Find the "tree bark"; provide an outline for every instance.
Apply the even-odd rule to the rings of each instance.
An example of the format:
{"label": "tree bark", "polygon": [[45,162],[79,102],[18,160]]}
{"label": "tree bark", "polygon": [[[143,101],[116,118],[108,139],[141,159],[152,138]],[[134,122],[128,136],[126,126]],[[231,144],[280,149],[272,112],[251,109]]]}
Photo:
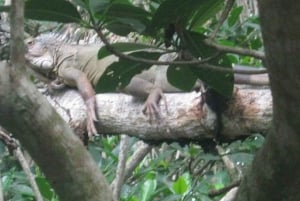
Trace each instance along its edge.
{"label": "tree bark", "polygon": [[270,82],[273,98],[273,120],[271,132],[268,135],[262,148],[257,155],[247,175],[242,183],[236,200],[241,201],[268,201],[275,200],[296,201],[300,200],[300,195],[298,191],[300,187],[300,126],[299,122],[300,118],[300,83],[299,79],[300,71],[300,64],[299,60],[300,56],[300,31],[299,27],[300,23],[300,2],[291,0],[265,0],[263,1],[258,1],[260,13],[262,29],[266,55],[266,62],[270,77]]}
{"label": "tree bark", "polygon": [[[200,93],[183,93],[165,94],[168,107],[168,112],[166,111],[164,102],[162,100],[160,105],[161,111],[160,119],[150,122],[148,117],[142,113],[143,101],[135,99],[131,96],[123,94],[97,94],[97,105],[99,122],[97,124],[99,133],[104,134],[118,134],[122,133],[142,139],[150,141],[179,141],[183,139],[191,141],[196,140],[202,140],[206,138],[214,138],[214,132],[216,117],[214,113],[205,106],[202,109],[199,105],[200,99]],[[247,88],[236,88],[233,99],[230,101],[228,110],[224,113],[223,118],[224,127],[222,133],[226,138],[233,139],[257,133],[265,134],[269,130],[272,117],[272,102],[270,90],[267,88]],[[86,115],[85,106],[79,93],[75,90],[68,90],[46,97],[50,102],[75,131],[81,136],[85,131],[85,121]]]}
{"label": "tree bark", "polygon": [[80,200],[81,201],[113,201],[111,190],[99,169],[86,149],[77,137],[75,137],[72,131],[43,96],[37,90],[33,84],[27,78],[25,74],[25,68],[23,28],[24,20],[23,16],[24,12],[24,1],[20,0],[13,0],[11,8],[11,28],[13,31],[11,34],[11,60],[12,66],[0,61],[0,121],[2,126],[16,137],[26,149],[40,167],[62,201]]}
{"label": "tree bark", "polygon": [[28,151],[35,161],[40,167],[59,196],[62,201],[78,200],[85,201],[112,201],[112,194],[106,180],[80,140],[76,137],[68,126],[48,102],[36,89],[30,81],[23,77],[21,77],[12,71],[13,67],[0,64],[0,123],[15,136]]}

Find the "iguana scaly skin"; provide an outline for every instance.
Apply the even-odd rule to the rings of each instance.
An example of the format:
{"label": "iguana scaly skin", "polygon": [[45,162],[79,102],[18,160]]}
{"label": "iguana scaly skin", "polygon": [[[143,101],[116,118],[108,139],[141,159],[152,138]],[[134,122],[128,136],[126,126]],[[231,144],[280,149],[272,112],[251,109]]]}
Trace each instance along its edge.
{"label": "iguana scaly skin", "polygon": [[[31,67],[43,74],[54,73],[65,84],[69,86],[78,88],[79,91],[84,100],[87,107],[87,130],[90,137],[97,132],[94,122],[97,121],[95,109],[96,109],[96,104],[95,93],[93,88],[97,83],[99,79],[109,65],[118,60],[118,59],[115,55],[108,56],[100,60],[97,59],[97,54],[100,47],[95,45],[72,45],[63,43],[55,38],[57,37],[50,35],[43,35],[36,38],[31,38],[26,40],[27,50],[26,58],[31,63]],[[131,82],[121,91],[132,95],[146,98],[146,100],[143,112],[151,118],[154,115],[159,115],[159,108],[158,103],[163,96],[163,92],[177,92],[181,91],[168,83],[166,75],[167,67],[154,66],[148,70],[140,74],[133,77]]]}

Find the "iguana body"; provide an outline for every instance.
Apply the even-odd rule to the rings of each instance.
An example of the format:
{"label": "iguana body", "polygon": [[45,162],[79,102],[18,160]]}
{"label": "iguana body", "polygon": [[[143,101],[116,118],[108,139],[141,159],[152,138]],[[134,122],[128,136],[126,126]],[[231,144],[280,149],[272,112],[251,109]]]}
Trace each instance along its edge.
{"label": "iguana body", "polygon": [[[109,65],[118,60],[118,59],[115,55],[108,56],[100,60],[97,59],[97,54],[100,47],[91,45],[77,45],[63,44],[53,36],[49,35],[27,39],[26,43],[28,51],[26,57],[36,70],[45,74],[54,72],[63,83],[70,86],[78,88],[87,106],[87,128],[89,135],[97,133],[94,123],[97,120],[95,112],[96,105],[95,94],[93,88],[97,83],[99,79]],[[131,82],[121,91],[135,96],[147,98],[143,112],[149,115],[155,115],[159,110],[157,103],[163,95],[163,92],[179,92],[180,90],[169,84],[166,77],[167,66],[160,67],[154,66],[149,70],[145,71],[140,74],[133,77]]]}
{"label": "iguana body", "polygon": [[[32,39],[28,39],[26,42],[28,50],[26,57],[33,66],[39,71],[45,74],[54,72],[63,83],[70,86],[78,88],[87,106],[87,129],[89,136],[97,133],[94,123],[97,120],[95,111],[96,107],[95,93],[93,88],[97,83],[99,79],[109,65],[118,60],[117,56],[111,55],[99,60],[97,57],[99,46],[91,45],[70,45],[57,40],[55,36],[45,35]],[[179,92],[180,90],[169,84],[166,76],[167,66],[153,66],[148,70],[144,71],[140,74],[134,76],[131,81],[122,91],[135,96],[147,98],[143,112],[151,116],[159,113],[158,101],[163,97],[163,92]]]}

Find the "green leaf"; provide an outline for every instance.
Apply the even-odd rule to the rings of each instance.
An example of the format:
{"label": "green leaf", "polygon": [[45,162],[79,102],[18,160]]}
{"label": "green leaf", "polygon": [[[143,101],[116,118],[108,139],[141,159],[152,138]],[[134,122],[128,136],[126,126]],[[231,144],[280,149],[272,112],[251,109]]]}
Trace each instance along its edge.
{"label": "green leaf", "polygon": [[[199,66],[192,65],[191,64],[190,68],[198,77],[201,80],[206,84],[221,94],[227,97],[231,97],[233,90],[233,86],[234,82],[233,73],[217,71],[209,69],[204,68],[199,68],[202,64],[197,65]],[[224,69],[229,68],[233,68],[227,64],[224,60],[227,60],[226,56],[223,56],[220,60],[212,64],[220,67],[224,67]]]}
{"label": "green leaf", "polygon": [[180,176],[173,184],[172,189],[173,189],[175,193],[182,195],[188,190],[188,183],[184,177],[182,176]]}
{"label": "green leaf", "polygon": [[69,23],[74,22],[78,23],[81,19],[80,15],[77,10],[70,2],[62,0],[27,0],[25,3],[25,17],[31,19],[38,20],[53,21],[65,23]]}
{"label": "green leaf", "polygon": [[11,7],[9,6],[0,6],[0,12],[9,12]]}
{"label": "green leaf", "polygon": [[47,180],[43,177],[36,177],[36,179],[35,179],[41,193],[43,197],[49,200],[51,200],[54,196],[54,194],[53,190]]}
{"label": "green leaf", "polygon": [[95,14],[95,17],[101,20],[103,20],[104,18],[106,28],[116,34],[124,36],[131,32],[136,32],[140,33],[143,32],[148,25],[150,21],[150,13],[140,8],[127,3],[128,4],[115,2],[111,4],[110,4],[104,8],[104,5],[98,6],[99,8],[94,10]]}
{"label": "green leaf", "polygon": [[[133,51],[149,49],[153,48],[154,47],[146,44],[136,43],[123,42],[119,42],[121,43],[115,43],[110,45],[118,51],[121,52],[129,52]],[[98,53],[98,59],[101,59],[112,54],[110,51],[109,52],[105,46],[102,46]]]}
{"label": "green leaf", "polygon": [[126,36],[130,33],[132,32],[136,32],[140,33],[144,31],[146,27],[145,25],[138,20],[131,18],[114,18],[114,21],[111,22],[106,24],[105,27],[106,28],[110,31],[118,35],[122,36]]}
{"label": "green leaf", "polygon": [[207,39],[207,36],[204,35],[196,32],[185,30],[182,38],[184,42],[185,47],[191,52],[194,57],[199,58],[206,58],[215,55],[217,52],[218,51],[214,48],[207,46],[204,42],[205,39]]}
{"label": "green leaf", "polygon": [[181,67],[170,65],[167,71],[167,77],[170,84],[184,91],[191,91],[195,85],[195,83],[198,77],[197,76],[193,71],[191,71],[190,67],[186,66]]}
{"label": "green leaf", "polygon": [[[127,86],[134,75],[138,74],[152,66],[151,64],[138,63],[138,62],[126,60],[121,58],[119,62],[115,62],[107,68],[103,74],[100,78],[95,89],[97,93],[109,92],[113,92],[117,90],[117,89],[121,89]],[[153,52],[135,52],[135,53],[128,54],[130,55],[139,58],[145,58],[149,59],[156,60],[160,57],[161,53]]]}
{"label": "green leaf", "polygon": [[115,22],[112,22],[106,25],[105,28],[111,32],[117,35],[122,36],[127,36],[129,33],[134,31],[132,27],[130,25],[122,23],[118,21],[113,21]]}
{"label": "green leaf", "polygon": [[191,29],[193,30],[197,30],[200,28],[202,28],[203,24],[216,15],[222,8],[223,2],[225,1],[221,0],[206,0],[201,2],[203,3],[198,7],[197,12],[194,16],[191,22]]}
{"label": "green leaf", "polygon": [[235,8],[230,12],[230,14],[228,18],[228,23],[229,27],[232,27],[238,20],[241,13],[243,9],[243,8],[244,7],[240,6]]}
{"label": "green leaf", "polygon": [[89,6],[93,14],[96,15],[102,16],[106,11],[109,7],[110,3],[110,0],[89,0]]}
{"label": "green leaf", "polygon": [[142,189],[142,194],[141,201],[149,201],[151,197],[154,193],[156,189],[157,183],[158,182],[154,179],[150,179],[146,180],[143,184]]}
{"label": "green leaf", "polygon": [[189,22],[190,18],[203,2],[203,0],[167,0],[160,4],[153,17],[151,22],[151,26],[149,29],[154,31],[154,32],[169,25],[170,23],[177,24],[184,26]]}
{"label": "green leaf", "polygon": [[145,22],[149,21],[148,18],[150,18],[150,13],[138,7],[136,7],[132,5],[120,3],[113,3],[108,9],[106,14],[110,17],[127,18],[138,19],[141,21],[145,21]]}

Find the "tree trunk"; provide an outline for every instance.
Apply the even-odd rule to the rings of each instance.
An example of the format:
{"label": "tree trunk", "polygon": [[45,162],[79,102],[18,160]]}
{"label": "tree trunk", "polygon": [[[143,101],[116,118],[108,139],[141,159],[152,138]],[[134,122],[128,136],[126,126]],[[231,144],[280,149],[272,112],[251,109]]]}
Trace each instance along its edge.
{"label": "tree trunk", "polygon": [[273,123],[271,131],[268,135],[262,148],[257,155],[247,175],[242,183],[236,200],[241,201],[272,201],[276,200],[295,201],[300,200],[299,187],[300,189],[300,159],[299,155],[300,151],[300,95],[300,83],[299,79],[300,71],[300,31],[299,27],[300,23],[300,2],[291,0],[265,0],[263,1],[258,1],[260,13],[263,37],[265,46],[266,57],[266,61],[270,77],[270,82],[273,98]]}
{"label": "tree trunk", "polygon": [[23,14],[24,1],[20,0],[13,0],[11,8],[11,30],[14,30],[11,34],[11,60],[12,66],[0,61],[0,121],[2,126],[17,138],[30,154],[41,169],[62,201],[113,201],[111,190],[101,172],[84,146],[62,119],[43,96],[39,93],[33,84],[27,78],[24,71],[25,67],[23,28],[24,21]]}

